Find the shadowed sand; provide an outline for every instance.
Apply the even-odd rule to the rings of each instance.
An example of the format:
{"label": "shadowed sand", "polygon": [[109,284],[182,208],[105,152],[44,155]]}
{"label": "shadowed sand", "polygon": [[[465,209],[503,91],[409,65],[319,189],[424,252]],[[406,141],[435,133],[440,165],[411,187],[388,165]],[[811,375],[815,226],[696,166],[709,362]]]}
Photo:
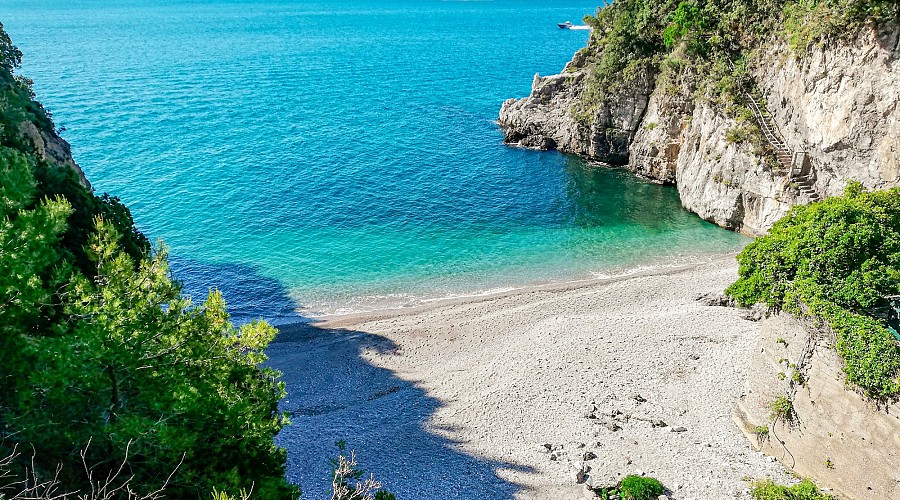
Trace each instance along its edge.
{"label": "shadowed sand", "polygon": [[[289,479],[300,481],[309,498],[324,498],[329,485],[327,458],[335,455],[334,441],[344,439],[357,451],[361,464],[401,498],[542,498],[551,499],[584,498],[585,488],[575,484],[573,469],[580,466],[587,450],[598,457],[589,460],[591,481],[614,482],[625,474],[642,472],[658,478],[680,499],[745,498],[746,477],[788,480],[782,468],[753,451],[730,418],[745,382],[750,354],[758,333],[758,324],[742,319],[737,309],[705,306],[695,300],[698,295],[721,291],[737,277],[733,255],[712,262],[606,280],[534,288],[495,296],[438,303],[407,311],[328,318],[314,325],[287,325],[269,349],[270,365],[283,371],[289,394],[282,405],[294,421],[277,439],[289,452]],[[563,445],[552,458],[544,444]]]}

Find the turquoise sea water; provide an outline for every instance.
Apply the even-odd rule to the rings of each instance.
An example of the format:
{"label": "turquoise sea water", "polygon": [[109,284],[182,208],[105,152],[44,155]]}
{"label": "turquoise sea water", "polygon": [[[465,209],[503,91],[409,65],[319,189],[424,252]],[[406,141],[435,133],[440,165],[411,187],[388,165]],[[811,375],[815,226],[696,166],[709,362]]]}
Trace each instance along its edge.
{"label": "turquoise sea water", "polygon": [[257,316],[286,322],[297,308],[306,315],[408,305],[426,299],[620,272],[637,266],[664,265],[740,248],[747,240],[704,222],[681,208],[675,189],[646,183],[625,173],[552,152],[536,152],[505,147],[495,120],[503,99],[527,95],[534,73],[555,74],[588,37],[587,31],[560,31],[554,24],[593,12],[598,1],[448,1],[426,0],[314,1],[4,0],[0,20],[26,55],[23,73],[34,79],[37,96],[50,108],[96,190],[118,195],[130,206],[142,230],[170,245],[176,271],[191,293],[219,286],[238,318]]}

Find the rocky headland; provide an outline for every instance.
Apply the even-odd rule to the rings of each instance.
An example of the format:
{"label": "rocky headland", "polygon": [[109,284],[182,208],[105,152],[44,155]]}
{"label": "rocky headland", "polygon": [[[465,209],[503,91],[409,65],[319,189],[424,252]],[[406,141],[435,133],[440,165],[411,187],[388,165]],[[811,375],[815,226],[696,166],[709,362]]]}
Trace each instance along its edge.
{"label": "rocky headland", "polygon": [[876,29],[864,26],[854,37],[815,44],[800,54],[778,38],[752,52],[747,61],[745,78],[754,83],[761,95],[745,98],[750,106],[758,105],[783,148],[761,148],[752,141],[735,140],[729,133],[744,127],[725,107],[703,95],[690,66],[673,77],[650,67],[629,84],[615,90],[585,116],[575,112],[586,93],[593,68],[591,60],[596,43],[578,52],[559,75],[535,76],[529,97],[505,101],[498,117],[508,144],[537,149],[553,149],[625,168],[654,181],[676,185],[685,208],[723,227],[751,235],[764,234],[791,206],[841,194],[848,180],[856,180],[871,189],[886,189],[900,184],[900,27],[889,25]]}

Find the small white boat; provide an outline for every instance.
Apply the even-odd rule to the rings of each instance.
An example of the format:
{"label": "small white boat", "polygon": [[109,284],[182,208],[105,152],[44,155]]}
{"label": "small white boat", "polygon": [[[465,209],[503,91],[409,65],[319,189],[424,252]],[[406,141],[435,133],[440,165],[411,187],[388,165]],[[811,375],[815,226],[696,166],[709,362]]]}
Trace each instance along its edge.
{"label": "small white boat", "polygon": [[574,25],[571,21],[567,21],[564,23],[559,23],[557,24],[560,29],[572,29]]}

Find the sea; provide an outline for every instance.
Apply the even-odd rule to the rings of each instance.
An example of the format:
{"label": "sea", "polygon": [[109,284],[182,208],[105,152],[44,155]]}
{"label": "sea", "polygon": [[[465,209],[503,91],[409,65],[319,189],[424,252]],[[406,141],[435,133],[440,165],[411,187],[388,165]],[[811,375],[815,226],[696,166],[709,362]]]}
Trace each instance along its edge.
{"label": "sea", "polygon": [[588,30],[560,30],[555,24],[596,12],[598,0],[312,0],[2,0],[0,20],[25,55],[21,73],[33,79],[36,95],[48,108],[97,192],[119,196],[131,209],[140,230],[168,246],[173,272],[188,294],[201,301],[211,287],[222,291],[237,322],[261,317],[277,324],[336,314],[409,307],[444,298],[486,294],[542,284],[582,280],[695,262],[739,250],[748,239],[705,222],[682,208],[675,187],[652,184],[623,171],[555,152],[540,152],[506,146],[496,120],[503,100],[528,95],[534,74],[555,74],[588,39]]}

